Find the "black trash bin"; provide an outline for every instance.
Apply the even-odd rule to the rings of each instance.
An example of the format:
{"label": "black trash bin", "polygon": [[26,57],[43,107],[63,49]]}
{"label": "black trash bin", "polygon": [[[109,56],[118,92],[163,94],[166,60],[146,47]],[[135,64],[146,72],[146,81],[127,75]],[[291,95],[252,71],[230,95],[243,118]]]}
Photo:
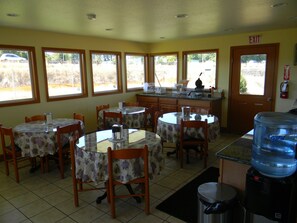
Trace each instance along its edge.
{"label": "black trash bin", "polygon": [[232,222],[233,216],[233,209],[237,201],[237,194],[236,190],[232,187],[221,183],[213,182],[209,182],[203,184],[198,187],[198,220],[197,218],[198,223],[228,223]]}

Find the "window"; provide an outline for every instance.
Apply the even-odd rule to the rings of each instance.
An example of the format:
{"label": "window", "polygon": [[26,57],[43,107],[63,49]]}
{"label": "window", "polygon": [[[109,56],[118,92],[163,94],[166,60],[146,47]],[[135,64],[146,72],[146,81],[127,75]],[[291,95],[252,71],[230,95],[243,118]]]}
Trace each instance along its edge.
{"label": "window", "polygon": [[266,63],[267,59],[267,55],[265,54],[253,54],[251,55],[241,55],[240,60],[241,60],[240,73],[240,85],[239,94],[244,95],[259,95],[264,96],[265,85]]}
{"label": "window", "polygon": [[143,88],[143,85],[147,78],[146,77],[147,58],[147,54],[138,54],[126,53],[125,55],[126,69],[126,87],[127,91],[129,91],[138,90]]}
{"label": "window", "polygon": [[35,51],[34,47],[12,46],[0,45],[0,106],[5,106],[23,104],[33,103],[37,103],[40,101],[39,94],[36,65],[35,62]]}
{"label": "window", "polygon": [[159,86],[169,88],[173,88],[174,86],[177,82],[178,62],[178,53],[166,53],[162,54],[152,54],[151,57],[151,63],[153,67],[153,69],[152,69],[155,82],[155,86]]}
{"label": "window", "polygon": [[93,95],[116,93],[122,92],[121,80],[120,69],[120,52],[108,52],[94,51],[90,51],[91,60],[92,76],[92,89]]}
{"label": "window", "polygon": [[183,75],[184,79],[189,80],[188,84],[188,88],[196,88],[196,81],[197,81],[199,77],[204,87],[205,88],[209,88],[213,87],[216,88],[217,84],[217,68],[218,54],[218,50],[202,50],[204,51],[199,51],[183,52],[184,66],[184,70]]}
{"label": "window", "polygon": [[67,99],[83,97],[87,97],[87,90],[85,68],[85,53],[83,50],[61,49],[46,48],[42,48],[43,54],[45,73],[46,86],[47,94],[47,100],[50,101]]}

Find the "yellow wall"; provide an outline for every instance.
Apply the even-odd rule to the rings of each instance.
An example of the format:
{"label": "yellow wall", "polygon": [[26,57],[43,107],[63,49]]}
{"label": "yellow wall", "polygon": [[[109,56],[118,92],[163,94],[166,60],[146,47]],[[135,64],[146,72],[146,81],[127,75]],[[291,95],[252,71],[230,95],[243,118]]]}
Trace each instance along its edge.
{"label": "yellow wall", "polygon": [[[115,94],[117,95],[91,97],[91,80],[90,69],[89,50],[99,50],[127,52],[149,52],[153,53],[179,51],[180,66],[182,51],[190,50],[211,49],[219,49],[218,87],[224,89],[226,98],[223,102],[223,110],[222,127],[227,127],[227,111],[228,99],[230,46],[248,45],[248,35],[262,35],[261,43],[280,43],[279,62],[276,101],[275,111],[287,111],[291,109],[297,95],[297,67],[293,65],[294,52],[295,44],[297,44],[297,28],[264,32],[250,33],[202,38],[197,38],[175,41],[162,41],[158,43],[149,44],[100,38],[59,34],[55,33],[44,32],[14,29],[0,27],[0,44],[15,45],[34,46],[36,51],[37,60],[38,78],[40,89],[41,99],[41,103],[29,105],[4,107],[0,108],[0,122],[7,126],[14,126],[19,123],[24,121],[24,116],[51,111],[55,117],[71,117],[73,112],[80,112],[86,115],[86,131],[92,131],[96,129],[95,110],[95,106],[98,104],[108,103],[112,105],[116,105],[118,101],[124,100],[129,101],[135,100],[135,93]],[[88,90],[89,97],[85,98],[46,103],[44,84],[43,66],[41,54],[41,47],[52,47],[82,49],[86,50]],[[283,67],[287,64],[291,66],[291,75],[289,99],[279,99],[279,85],[282,80],[283,74]],[[179,66],[179,76],[183,75]]]}
{"label": "yellow wall", "polygon": [[[230,48],[233,46],[248,45],[248,37],[251,35],[261,35],[261,44],[276,43],[280,43],[278,70],[277,75],[278,73],[275,107],[275,111],[282,111],[286,112],[291,109],[294,102],[297,97],[297,66],[294,66],[295,45],[297,44],[297,28],[289,29],[269,31],[265,32],[247,33],[235,35],[231,35],[212,37],[191,39],[176,41],[166,41],[155,44],[151,44],[149,48],[151,52],[163,52],[176,51],[180,52],[180,59],[182,51],[192,50],[215,49],[219,49],[218,88],[224,89],[226,99],[223,102],[222,126],[227,127],[228,92],[229,84]],[[279,94],[279,86],[283,79],[283,75],[284,65],[291,65],[291,78],[289,84],[289,99],[280,99]],[[181,78],[181,67],[179,66],[179,74]]]}

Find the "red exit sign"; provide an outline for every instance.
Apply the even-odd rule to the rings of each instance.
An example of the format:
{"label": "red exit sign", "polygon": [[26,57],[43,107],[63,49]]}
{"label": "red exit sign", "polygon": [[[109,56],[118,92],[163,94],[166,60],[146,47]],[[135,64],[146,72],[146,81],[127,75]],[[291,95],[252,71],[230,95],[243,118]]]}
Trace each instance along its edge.
{"label": "red exit sign", "polygon": [[249,44],[256,44],[260,43],[260,37],[262,36],[258,35],[252,35],[254,36],[249,36]]}

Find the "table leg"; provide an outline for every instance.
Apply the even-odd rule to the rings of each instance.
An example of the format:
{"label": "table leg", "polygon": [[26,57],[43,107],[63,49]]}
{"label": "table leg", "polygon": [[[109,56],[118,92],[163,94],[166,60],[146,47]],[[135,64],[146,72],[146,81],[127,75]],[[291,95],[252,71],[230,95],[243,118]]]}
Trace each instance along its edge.
{"label": "table leg", "polygon": [[167,152],[167,157],[168,157],[173,154],[176,154],[176,158],[178,159],[178,151],[179,145],[180,144],[176,143],[176,147],[173,151],[169,152]]}

